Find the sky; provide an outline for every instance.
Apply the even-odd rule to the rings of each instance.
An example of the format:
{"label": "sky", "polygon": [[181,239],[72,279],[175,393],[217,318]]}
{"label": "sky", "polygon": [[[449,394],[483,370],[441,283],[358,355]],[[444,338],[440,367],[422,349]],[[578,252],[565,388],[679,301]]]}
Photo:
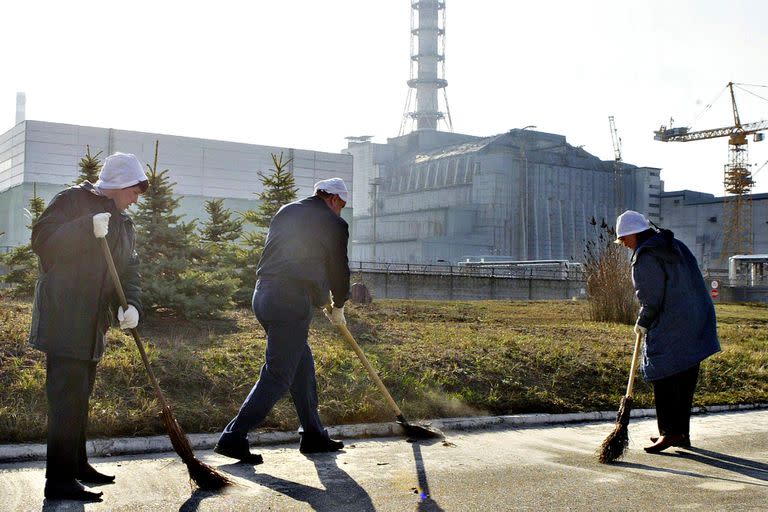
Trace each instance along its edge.
{"label": "sky", "polygon": [[[14,126],[16,93],[25,91],[27,119],[336,152],[346,147],[346,136],[371,135],[376,143],[398,135],[405,105],[410,67],[410,0],[346,0],[216,1],[135,0],[130,2],[25,0],[5,2],[2,9],[0,88],[0,133]],[[728,161],[726,138],[680,143],[653,141],[653,132],[662,124],[704,129],[734,125],[730,99],[725,87],[730,82],[760,86],[737,88],[736,97],[742,124],[768,119],[768,69],[766,65],[768,4],[765,0],[642,0],[521,2],[510,0],[446,0],[446,88],[454,131],[474,135],[491,135],[534,124],[539,131],[559,134],[603,160],[614,159],[608,116],[614,116],[625,163],[661,168],[666,190],[693,189],[722,196],[723,165]],[[768,192],[768,136],[764,142],[748,144],[758,192]]]}

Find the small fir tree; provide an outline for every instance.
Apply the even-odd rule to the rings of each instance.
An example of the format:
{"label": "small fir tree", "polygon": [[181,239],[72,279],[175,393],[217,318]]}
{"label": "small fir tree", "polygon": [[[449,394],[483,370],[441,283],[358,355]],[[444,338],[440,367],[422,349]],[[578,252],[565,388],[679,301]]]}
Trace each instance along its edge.
{"label": "small fir tree", "polygon": [[298,189],[295,185],[295,179],[292,173],[287,168],[292,159],[283,162],[283,152],[278,156],[271,154],[274,168],[269,176],[259,171],[258,175],[264,190],[257,196],[261,202],[257,211],[250,210],[245,213],[245,219],[259,227],[267,228],[273,217],[282,206],[295,200],[297,196]]}
{"label": "small fir tree", "polygon": [[76,185],[87,181],[94,184],[98,179],[102,166],[102,164],[98,157],[103,152],[99,151],[96,155],[91,155],[89,145],[86,145],[86,152],[85,156],[81,158],[78,164],[80,171],[79,176],[73,184]]}
{"label": "small fir tree", "polygon": [[223,272],[206,272],[202,258],[204,253],[200,248],[195,232],[195,222],[185,223],[174,213],[180,202],[180,198],[174,198],[172,193],[175,183],[171,183],[167,175],[168,169],[157,171],[158,143],[156,142],[153,166],[148,166],[149,188],[140,201],[135,218],[137,225],[137,248],[141,263],[143,301],[150,311],[172,313],[186,318],[215,317],[231,305],[231,297],[235,287],[235,279]]}
{"label": "small fir tree", "polygon": [[243,221],[239,219],[232,219],[232,211],[224,207],[224,203],[223,199],[213,199],[205,202],[205,209],[209,216],[209,220],[203,224],[200,230],[200,234],[201,240],[205,243],[218,244],[235,242],[242,235]]}
{"label": "small fir tree", "polygon": [[202,224],[199,235],[205,255],[206,264],[209,270],[226,270],[232,273],[236,273],[236,253],[238,249],[236,242],[243,234],[243,219],[233,218],[233,212],[225,207],[223,199],[213,199],[205,202],[205,209],[208,214],[208,220]]}
{"label": "small fir tree", "polygon": [[245,223],[254,225],[255,229],[245,232],[242,238],[242,243],[237,252],[236,259],[238,269],[239,287],[235,294],[235,301],[238,305],[245,306],[249,305],[256,280],[256,271],[266,239],[266,231],[273,217],[282,206],[296,200],[298,189],[295,185],[295,178],[288,168],[292,158],[284,162],[282,151],[279,156],[271,154],[274,167],[269,175],[259,172],[257,173],[262,184],[263,190],[258,196],[260,203],[258,210],[248,210],[242,214]]}
{"label": "small fir tree", "polygon": [[[0,277],[2,281],[12,286],[12,294],[19,297],[29,297],[33,295],[38,274],[38,265],[37,258],[31,248],[31,242],[14,248],[2,257],[2,263],[8,267],[8,272]],[[33,196],[29,202],[29,208],[25,210],[25,216],[31,221],[26,227],[31,231],[45,209],[45,202],[36,193],[36,186],[33,186]]]}

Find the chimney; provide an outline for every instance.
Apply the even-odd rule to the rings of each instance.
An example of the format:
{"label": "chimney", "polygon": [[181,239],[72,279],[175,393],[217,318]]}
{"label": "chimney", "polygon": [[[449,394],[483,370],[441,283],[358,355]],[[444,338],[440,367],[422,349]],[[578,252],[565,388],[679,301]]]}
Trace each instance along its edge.
{"label": "chimney", "polygon": [[17,92],[16,105],[16,125],[24,121],[25,121],[25,111],[26,97],[24,92]]}
{"label": "chimney", "polygon": [[[411,77],[408,83],[410,89],[406,105],[406,113],[401,128],[401,136],[405,130],[406,117],[416,122],[416,130],[438,130],[438,122],[445,122],[451,132],[452,126],[445,90],[447,83],[444,74],[445,0],[412,0],[411,5]],[[445,112],[440,107],[438,101],[439,91],[444,96]],[[416,109],[409,111],[414,90],[416,97]]]}

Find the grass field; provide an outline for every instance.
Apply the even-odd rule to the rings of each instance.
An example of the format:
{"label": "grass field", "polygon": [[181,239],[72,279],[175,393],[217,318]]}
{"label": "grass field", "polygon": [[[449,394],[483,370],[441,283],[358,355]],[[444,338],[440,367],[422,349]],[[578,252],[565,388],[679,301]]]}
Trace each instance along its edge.
{"label": "grass field", "polygon": [[[380,300],[369,306],[350,305],[347,309],[349,327],[409,419],[491,414],[615,410],[624,392],[633,342],[632,326],[587,321],[587,303],[562,301],[511,302],[499,301],[451,302]],[[138,328],[161,386],[186,432],[217,432],[229,421],[256,380],[263,360],[264,333],[249,310],[231,312],[223,320],[198,322],[152,317]],[[703,363],[695,404],[699,405],[768,402],[768,308],[763,305],[717,305],[722,352]],[[28,303],[0,295],[0,443],[43,440],[46,427],[45,376],[44,355],[26,346],[31,307]],[[95,437],[164,434],[157,403],[131,337],[112,329],[106,355],[99,366],[91,409],[90,435]],[[317,366],[321,416],[327,425],[392,420],[392,414],[355,356],[319,311],[311,326],[310,339]],[[294,430],[298,425],[290,399],[283,399],[272,412],[264,428]],[[635,407],[653,407],[651,387],[642,382],[637,386]]]}

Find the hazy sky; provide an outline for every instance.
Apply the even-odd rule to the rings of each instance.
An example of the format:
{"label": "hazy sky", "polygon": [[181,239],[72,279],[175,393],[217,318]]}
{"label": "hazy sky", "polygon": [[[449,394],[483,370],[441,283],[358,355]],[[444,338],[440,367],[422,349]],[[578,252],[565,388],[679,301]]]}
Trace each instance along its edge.
{"label": "hazy sky", "polygon": [[[14,125],[16,91],[27,93],[27,119],[31,119],[337,152],[346,146],[345,135],[374,135],[376,143],[398,134],[406,98],[410,64],[410,0],[158,1],[113,2],[73,0],[66,1],[6,1],[2,7],[0,102],[0,132]],[[730,81],[767,86],[768,2],[764,0],[521,1],[507,0],[446,0],[446,76],[454,131],[476,135],[490,135],[533,124],[541,131],[560,134],[603,160],[614,158],[608,116],[614,114],[626,162],[661,168],[667,191],[688,188],[722,195],[722,174],[727,158],[727,139],[679,143],[654,142],[653,131],[674,116],[675,124],[701,129],[733,125],[730,100],[726,92],[704,115],[698,116]],[[766,100],[738,90],[737,97],[742,123],[768,119],[768,86],[748,89]],[[768,160],[768,140],[749,144],[754,171]],[[756,192],[768,192],[768,164],[756,174]]]}

